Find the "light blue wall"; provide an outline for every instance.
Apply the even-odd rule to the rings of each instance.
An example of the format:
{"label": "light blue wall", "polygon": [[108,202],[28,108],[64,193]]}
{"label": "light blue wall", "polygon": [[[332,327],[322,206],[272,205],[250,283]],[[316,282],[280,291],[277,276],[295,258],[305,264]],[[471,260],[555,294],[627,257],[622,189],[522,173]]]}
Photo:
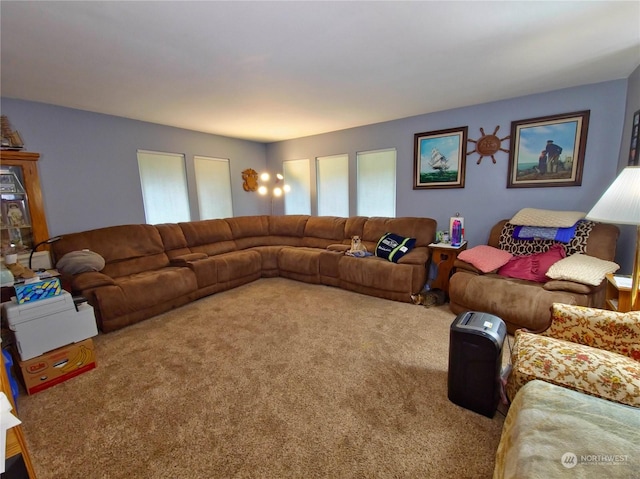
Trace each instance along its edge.
{"label": "light blue wall", "polygon": [[[465,217],[467,237],[472,245],[486,242],[490,226],[500,219],[510,217],[521,207],[589,210],[616,176],[622,151],[629,146],[621,145],[624,121],[630,112],[626,94],[638,94],[638,70],[630,79],[607,82],[430,114],[266,145],[121,118],[48,105],[5,98],[1,99],[2,114],[7,115],[14,129],[18,130],[26,143],[26,150],[42,154],[39,166],[50,233],[54,235],[119,224],[145,222],[135,150],[143,149],[186,154],[189,180],[193,184],[193,155],[230,158],[235,216],[270,213],[270,206],[263,197],[242,191],[241,171],[246,168],[280,170],[282,160],[310,158],[312,183],[315,183],[314,159],[318,156],[349,153],[351,191],[355,192],[355,153],[360,151],[390,148],[397,148],[397,216],[434,217],[442,229],[447,227],[449,217],[458,212]],[[442,190],[412,190],[414,133],[464,126],[469,126],[469,139],[479,139],[481,126],[489,134],[498,125],[500,138],[510,134],[510,121],[591,109],[582,187],[506,189],[508,153],[498,152],[495,165],[486,157],[477,165],[478,154],[468,156],[465,188]],[[632,263],[619,247],[618,261],[624,259],[622,272],[630,272]],[[355,213],[355,195],[351,194],[351,211]],[[191,197],[192,209],[197,212],[197,200]],[[282,204],[275,204],[275,213],[282,211]]]}
{"label": "light blue wall", "polygon": [[[265,144],[228,138],[123,118],[31,102],[1,98],[2,114],[8,116],[12,128],[19,131],[28,151],[40,153],[39,169],[50,235],[55,235],[114,225],[144,223],[145,219],[136,153],[138,149],[185,154],[188,180],[191,185],[195,185],[193,156],[208,156],[230,159],[234,215],[268,214],[270,205],[258,194],[245,192],[242,188],[241,171],[248,167],[260,171],[265,168]],[[197,197],[190,198],[193,211],[197,211]]]}
{"label": "light blue wall", "polygon": [[[619,159],[618,172],[628,165],[633,114],[640,109],[640,65],[628,79],[626,110],[624,118],[624,133],[623,133]],[[617,260],[623,267],[620,273],[631,274],[636,245],[637,233],[637,228],[630,225],[620,225],[621,235],[618,242],[618,251]],[[604,188],[601,193],[605,192]]]}
{"label": "light blue wall", "polygon": [[[314,136],[274,143],[267,145],[267,159],[270,169],[279,169],[283,160],[310,158],[312,184],[315,183],[314,159],[319,156],[348,153],[350,157],[352,191],[354,191],[355,157],[357,151],[387,148],[397,148],[397,216],[427,216],[437,220],[439,230],[448,228],[449,218],[458,212],[465,218],[466,236],[471,245],[486,243],[491,226],[501,219],[510,217],[523,207],[565,210],[589,211],[617,173],[627,94],[627,80],[618,80],[429,114]],[[590,109],[590,118],[582,183],[580,187],[507,188],[508,153],[500,152],[495,155],[497,163],[486,157],[477,166],[478,154],[467,156],[465,188],[413,191],[414,133],[468,126],[469,138],[477,140],[481,136],[480,127],[487,133],[492,133],[496,126],[501,126],[497,135],[501,138],[510,135],[510,126],[512,121]],[[355,214],[355,202],[352,194],[351,213]],[[509,148],[510,142],[504,141],[502,147]],[[468,143],[468,151],[472,151],[474,144]],[[625,263],[624,267],[630,271],[632,265]]]}

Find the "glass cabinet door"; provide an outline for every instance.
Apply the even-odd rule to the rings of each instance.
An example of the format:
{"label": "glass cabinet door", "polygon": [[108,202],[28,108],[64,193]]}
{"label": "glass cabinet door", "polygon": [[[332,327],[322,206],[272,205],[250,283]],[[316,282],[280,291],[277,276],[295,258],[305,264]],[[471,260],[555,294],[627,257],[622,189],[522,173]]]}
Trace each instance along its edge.
{"label": "glass cabinet door", "polygon": [[17,151],[2,150],[1,154],[0,175],[0,246],[3,253],[13,249],[18,253],[28,252],[36,245],[49,237],[38,173],[37,164],[40,154]]}
{"label": "glass cabinet door", "polygon": [[2,252],[11,249],[18,253],[29,250],[34,246],[32,226],[28,206],[28,199],[24,185],[24,176],[20,167],[3,165],[0,170],[1,228],[0,232]]}

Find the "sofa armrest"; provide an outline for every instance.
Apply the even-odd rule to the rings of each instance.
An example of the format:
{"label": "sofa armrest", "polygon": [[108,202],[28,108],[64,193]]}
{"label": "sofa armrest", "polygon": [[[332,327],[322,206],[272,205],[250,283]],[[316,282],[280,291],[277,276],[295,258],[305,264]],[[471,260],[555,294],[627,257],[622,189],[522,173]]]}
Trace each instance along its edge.
{"label": "sofa armrest", "polygon": [[429,259],[430,255],[430,251],[428,247],[416,247],[409,252],[403,256],[398,260],[398,264],[421,265],[425,266]]}
{"label": "sofa armrest", "polygon": [[623,313],[587,307],[557,303],[553,303],[551,310],[551,323],[548,329],[544,331],[542,335],[565,340],[621,354],[640,361],[640,312]]}
{"label": "sofa armrest", "polygon": [[467,272],[478,274],[480,275],[484,273],[471,264],[462,260],[458,259],[455,259],[453,267],[454,268],[454,272],[462,271]]}
{"label": "sofa armrest", "polygon": [[173,266],[187,266],[189,262],[205,259],[208,257],[205,253],[188,253],[188,254],[177,256],[170,259],[170,264]]}
{"label": "sofa armrest", "polygon": [[331,251],[344,253],[349,250],[350,250],[351,246],[346,244],[331,244],[326,247],[327,250]]}
{"label": "sofa armrest", "polygon": [[83,291],[99,287],[111,285],[115,285],[115,281],[111,277],[99,272],[92,271],[90,272],[86,272],[71,276],[65,276],[64,280],[70,284],[73,291]]}

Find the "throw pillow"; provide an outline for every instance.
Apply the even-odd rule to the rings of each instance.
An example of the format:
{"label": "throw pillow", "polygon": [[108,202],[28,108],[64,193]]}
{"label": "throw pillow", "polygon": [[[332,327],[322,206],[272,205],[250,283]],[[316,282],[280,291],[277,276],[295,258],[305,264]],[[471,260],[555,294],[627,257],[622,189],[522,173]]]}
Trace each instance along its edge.
{"label": "throw pillow", "polygon": [[476,268],[484,273],[494,271],[508,263],[513,257],[512,253],[487,245],[478,245],[462,252],[458,254],[457,258],[471,264]]}
{"label": "throw pillow", "polygon": [[415,238],[408,238],[392,233],[385,233],[378,242],[376,246],[375,255],[396,263],[415,246],[416,240]]}
{"label": "throw pillow", "polygon": [[579,283],[597,286],[604,280],[606,274],[615,272],[619,269],[619,265],[613,262],[604,260],[584,254],[577,253],[560,260],[548,269],[547,276],[552,279],[559,279],[573,281]]}
{"label": "throw pillow", "polygon": [[78,274],[83,272],[96,271],[101,271],[105,265],[105,261],[103,257],[97,253],[87,250],[83,250],[79,251],[73,251],[66,254],[57,262],[56,267],[61,273],[68,274]]}
{"label": "throw pillow", "polygon": [[565,257],[564,248],[560,245],[555,245],[546,252],[524,256],[516,256],[498,270],[498,274],[503,276],[543,283],[548,281],[546,274],[549,268],[555,263]]}
{"label": "throw pillow", "polygon": [[563,211],[547,210],[531,208],[523,208],[508,222],[515,225],[533,226],[559,228],[563,227],[567,228],[572,226],[585,217],[585,213],[574,211]]}

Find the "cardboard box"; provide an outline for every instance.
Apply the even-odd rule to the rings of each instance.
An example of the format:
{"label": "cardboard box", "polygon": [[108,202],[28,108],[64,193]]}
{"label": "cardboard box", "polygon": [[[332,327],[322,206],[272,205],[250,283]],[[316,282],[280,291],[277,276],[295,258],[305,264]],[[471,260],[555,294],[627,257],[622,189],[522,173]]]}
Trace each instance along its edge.
{"label": "cardboard box", "polygon": [[27,361],[17,361],[25,389],[29,395],[42,391],[95,368],[96,364],[95,352],[92,338],[59,348]]}
{"label": "cardboard box", "polygon": [[59,278],[55,277],[39,281],[17,285],[14,287],[18,304],[22,304],[25,303],[53,297],[61,294],[62,290]]}

